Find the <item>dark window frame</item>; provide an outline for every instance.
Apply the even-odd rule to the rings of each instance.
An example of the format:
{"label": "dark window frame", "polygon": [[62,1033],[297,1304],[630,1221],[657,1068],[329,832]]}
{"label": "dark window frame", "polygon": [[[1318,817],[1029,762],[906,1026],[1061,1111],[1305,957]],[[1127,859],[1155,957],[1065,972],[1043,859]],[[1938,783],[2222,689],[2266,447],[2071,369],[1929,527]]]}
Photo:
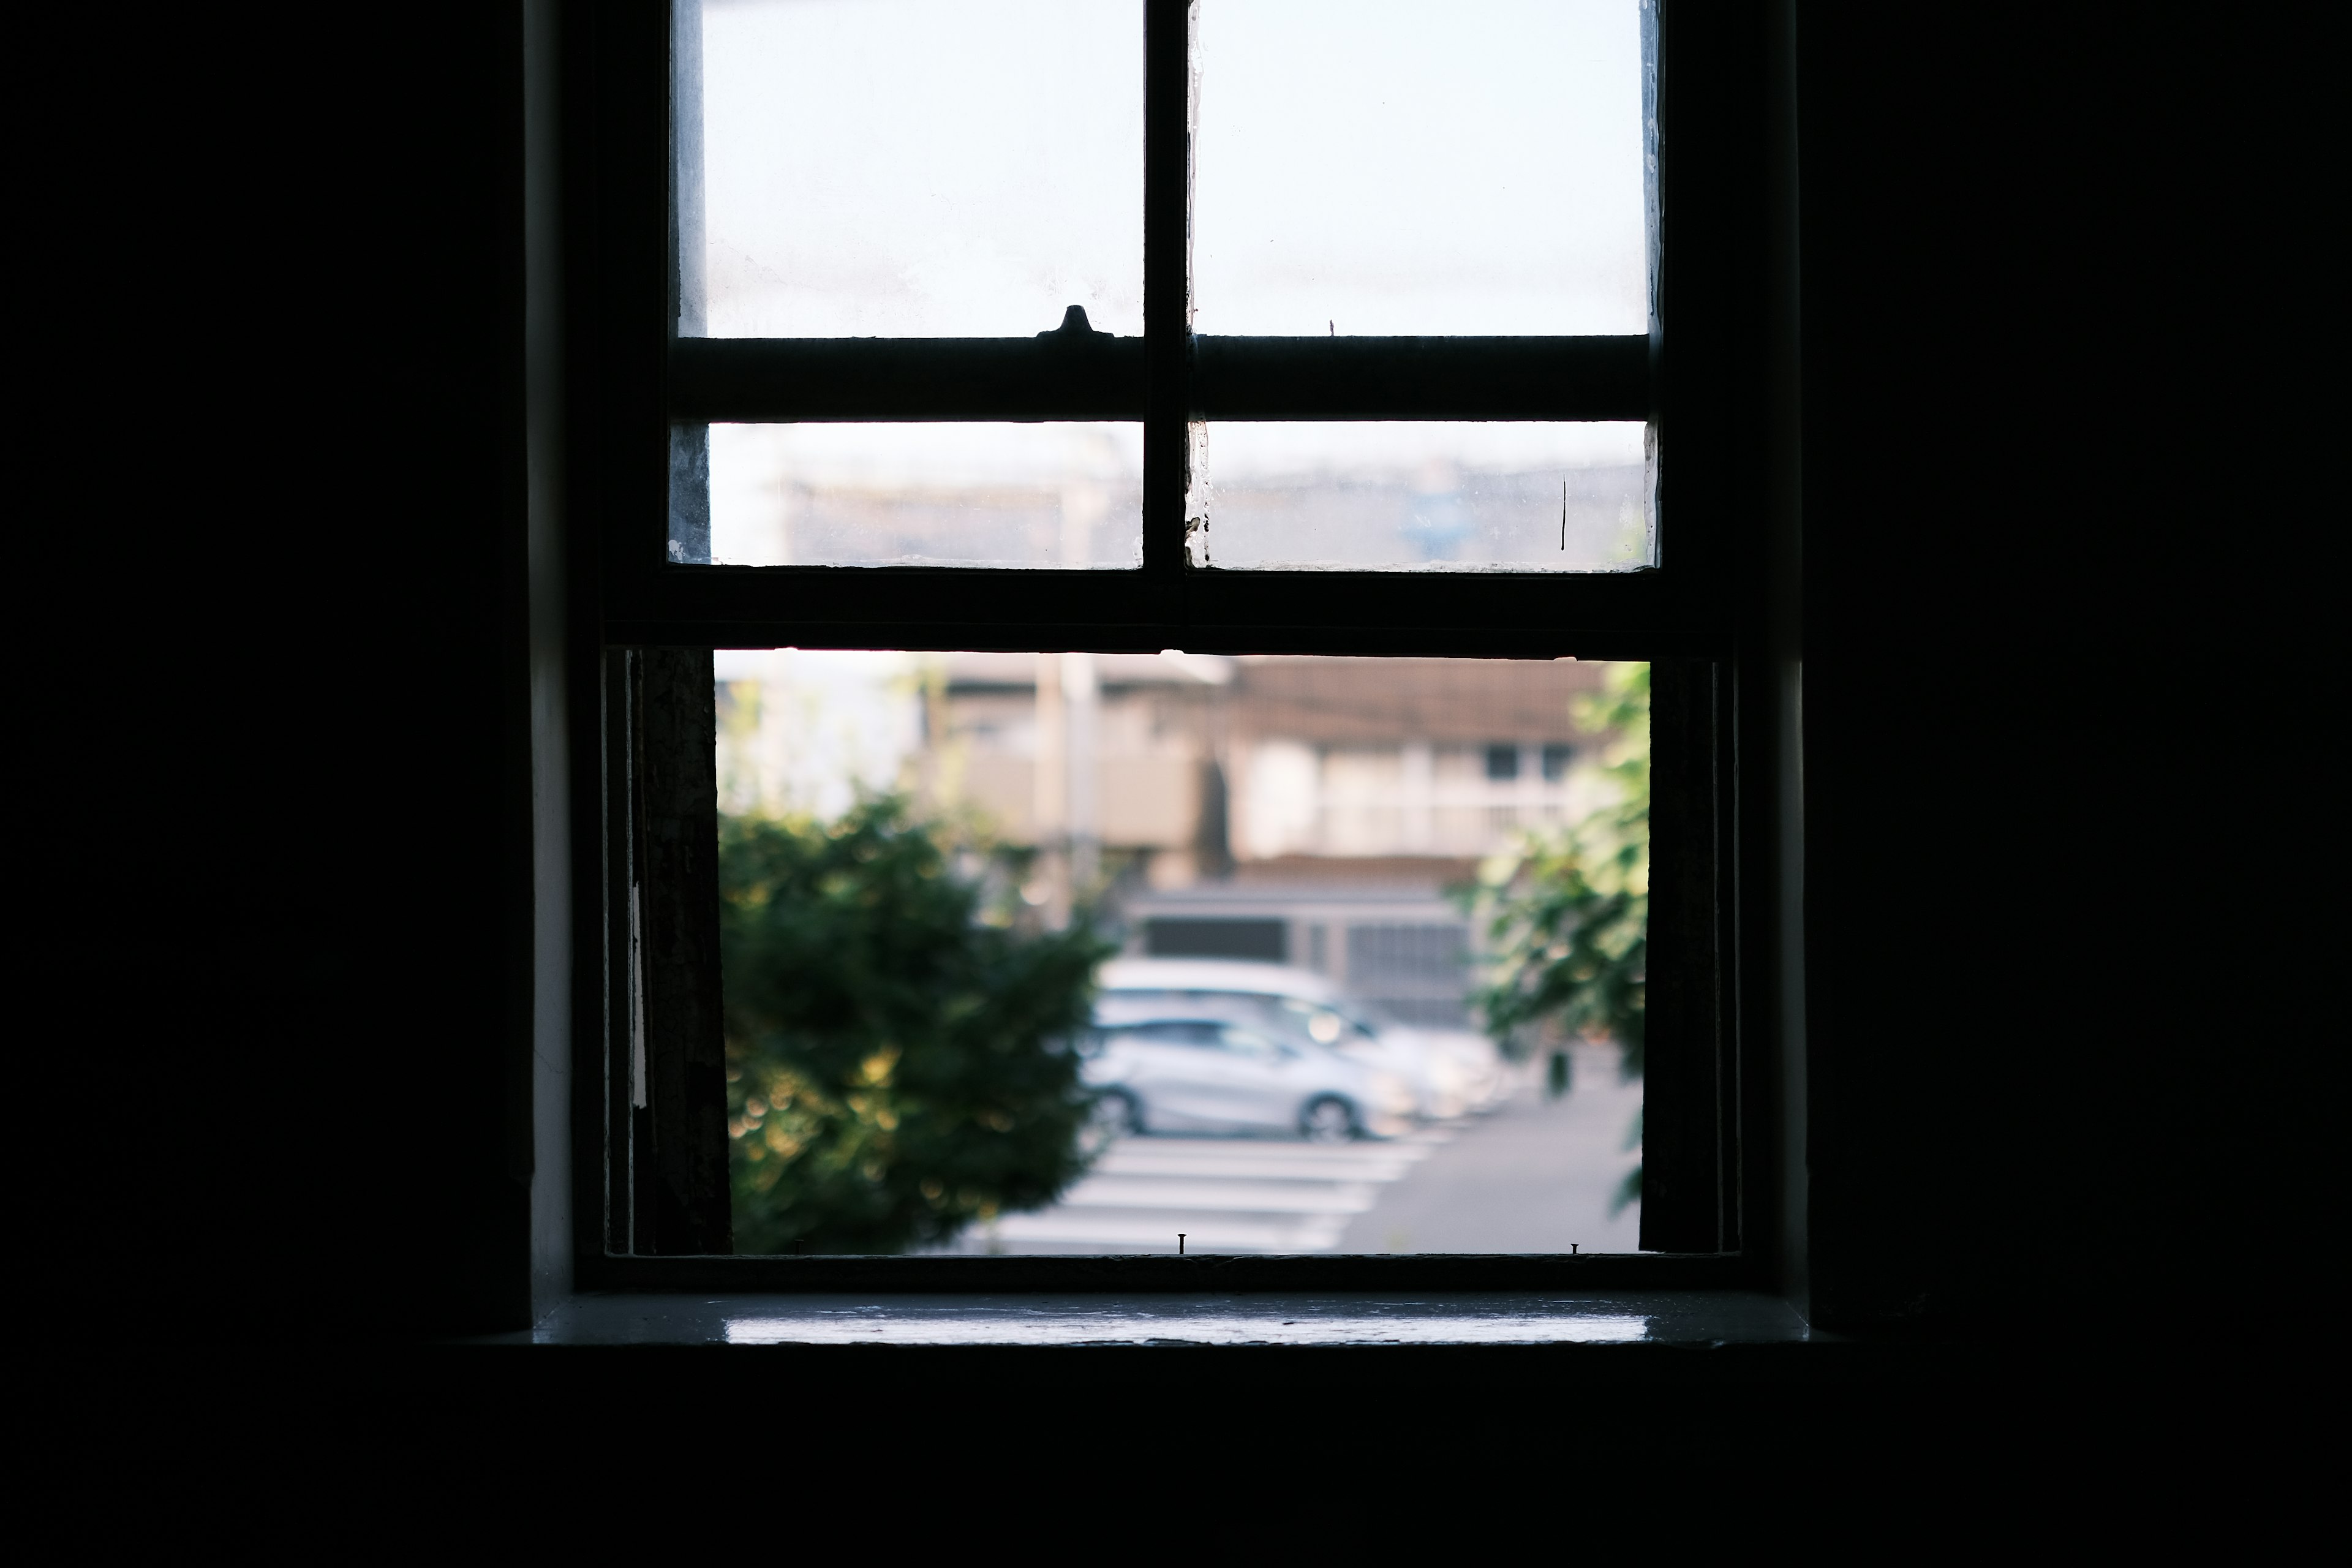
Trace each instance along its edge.
{"label": "dark window frame", "polygon": [[[1221,1288],[1524,1288],[1750,1283],[1770,1277],[1773,1172],[1770,987],[1739,984],[1763,962],[1756,864],[1766,792],[1742,788],[1740,739],[1769,706],[1740,698],[1759,679],[1763,592],[1763,291],[1751,278],[1767,239],[1764,160],[1740,139],[1764,103],[1762,19],[1645,6],[1652,142],[1653,328],[1645,339],[1214,339],[1185,333],[1189,3],[1146,0],[1146,334],[1142,341],[1063,333],[1030,340],[679,340],[670,132],[673,21],[662,0],[601,0],[567,33],[567,331],[574,498],[593,553],[594,662],[579,672],[602,696],[598,766],[583,784],[582,884],[605,889],[604,1015],[580,1032],[581,1121],[597,1135],[579,1166],[578,1282],[588,1289],[1158,1289],[1213,1271]],[[709,1106],[672,1079],[715,1042],[715,898],[696,903],[709,874],[664,845],[692,842],[715,806],[693,769],[648,763],[647,750],[709,748],[709,704],[660,700],[707,680],[710,647],[784,646],[929,649],[1260,652],[1650,659],[1658,671],[1656,895],[1652,1020],[1643,1240],[1673,1250],[1611,1258],[776,1258],[709,1256],[728,1194],[708,1173]],[[1187,419],[1201,417],[1643,417],[1664,446],[1660,564],[1595,575],[1237,572],[1188,567],[1182,530]],[[672,432],[678,422],[730,418],[1136,417],[1146,420],[1144,566],[1132,572],[719,566],[668,559]],[[1665,353],[1666,256],[1673,256],[1675,353]]]}

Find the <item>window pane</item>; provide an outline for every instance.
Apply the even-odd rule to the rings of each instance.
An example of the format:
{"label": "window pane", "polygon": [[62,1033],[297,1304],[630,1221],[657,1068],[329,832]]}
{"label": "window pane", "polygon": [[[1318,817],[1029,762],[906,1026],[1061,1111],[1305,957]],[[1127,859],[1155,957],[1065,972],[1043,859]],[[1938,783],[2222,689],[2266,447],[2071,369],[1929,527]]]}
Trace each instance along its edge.
{"label": "window pane", "polygon": [[[1135,568],[1141,561],[1141,426],[1135,424],[927,424],[716,425],[709,436],[709,559],[716,563]],[[691,552],[673,547],[673,558],[692,560]]]}
{"label": "window pane", "polygon": [[1200,70],[1195,188],[1195,330],[1231,334],[1581,334],[1647,331],[1639,0],[1488,0],[1477,5],[1420,0],[1203,0],[1198,26]]}
{"label": "window pane", "polygon": [[[1132,335],[1141,332],[1141,4],[1131,0],[703,0],[699,38],[681,40],[681,78],[690,78],[692,43],[700,47],[701,245],[695,246],[695,138],[680,135],[685,333],[720,336],[1021,336],[1057,327],[1068,304],[1083,305],[1097,330]],[[696,311],[691,275],[702,265],[705,309]],[[681,113],[698,100],[690,79],[681,81]]]}
{"label": "window pane", "polygon": [[[716,654],[722,933],[735,1247],[739,1251],[1097,1253],[1192,1253],[1634,1251],[1642,1058],[1630,1053],[1648,885],[1646,670],[1575,662],[1004,653],[924,654],[782,649]],[[1595,1004],[1571,1029],[1557,1006],[1495,1026],[1481,990],[1528,995],[1546,973]],[[1590,944],[1566,958],[1535,911],[1566,912]],[[1570,757],[1558,773],[1516,759]]]}
{"label": "window pane", "polygon": [[1625,423],[1267,422],[1208,424],[1194,445],[1196,510],[1205,506],[1206,524],[1192,527],[1192,562],[1223,568],[1554,572],[1622,571],[1656,563],[1643,425]]}

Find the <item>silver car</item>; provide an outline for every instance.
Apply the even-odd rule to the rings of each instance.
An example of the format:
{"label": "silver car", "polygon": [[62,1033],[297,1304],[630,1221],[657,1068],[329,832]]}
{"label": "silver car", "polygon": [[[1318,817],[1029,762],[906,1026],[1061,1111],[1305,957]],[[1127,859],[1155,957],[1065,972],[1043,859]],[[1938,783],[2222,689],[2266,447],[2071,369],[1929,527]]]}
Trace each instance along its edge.
{"label": "silver car", "polygon": [[1373,1018],[1325,977],[1286,966],[1213,960],[1121,959],[1106,965],[1096,1015],[1100,1022],[1123,1022],[1148,1016],[1213,1016],[1244,1022],[1289,1038],[1300,1038],[1400,1077],[1413,1089],[1416,1114],[1441,1121],[1491,1109],[1508,1097],[1517,1082],[1491,1041],[1469,1030],[1417,1027]]}
{"label": "silver car", "polygon": [[1414,1104],[1412,1088],[1395,1075],[1310,1045],[1224,1018],[1194,1016],[1153,1018],[1106,1024],[1089,1037],[1082,1077],[1096,1090],[1105,1131],[1228,1131],[1291,1132],[1321,1142],[1403,1131]]}

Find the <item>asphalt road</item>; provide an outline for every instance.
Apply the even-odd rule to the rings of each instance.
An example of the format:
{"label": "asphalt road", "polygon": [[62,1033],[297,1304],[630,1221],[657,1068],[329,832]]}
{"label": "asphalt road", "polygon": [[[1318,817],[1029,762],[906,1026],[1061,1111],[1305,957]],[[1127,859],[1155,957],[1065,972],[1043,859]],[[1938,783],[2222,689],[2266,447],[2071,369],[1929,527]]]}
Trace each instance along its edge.
{"label": "asphalt road", "polygon": [[1345,1252],[1631,1252],[1638,1247],[1639,1203],[1612,1217],[1609,1204],[1641,1155],[1623,1147],[1641,1102],[1641,1085],[1619,1082],[1615,1048],[1580,1047],[1574,1052],[1570,1093],[1554,1100],[1533,1080],[1500,1108],[1468,1123],[1403,1178],[1381,1189],[1373,1205],[1350,1218],[1335,1249]]}
{"label": "asphalt road", "polygon": [[1550,1101],[1533,1079],[1496,1112],[1401,1138],[1329,1146],[1268,1138],[1148,1136],[1121,1140],[1055,1206],[972,1229],[950,1251],[1080,1254],[1175,1252],[1179,1231],[1193,1253],[1424,1252],[1631,1251],[1638,1237],[1638,1205],[1612,1219],[1609,1200],[1639,1155],[1622,1147],[1640,1099],[1640,1086],[1618,1083],[1613,1048],[1578,1050],[1571,1094]]}

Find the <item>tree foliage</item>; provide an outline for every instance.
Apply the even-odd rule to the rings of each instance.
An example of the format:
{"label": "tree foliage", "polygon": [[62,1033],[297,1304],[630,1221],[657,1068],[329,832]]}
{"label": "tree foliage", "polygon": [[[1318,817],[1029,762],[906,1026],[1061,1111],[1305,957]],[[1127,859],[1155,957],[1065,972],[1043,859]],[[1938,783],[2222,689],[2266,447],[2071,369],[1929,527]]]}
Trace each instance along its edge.
{"label": "tree foliage", "polygon": [[1090,1107],[1069,1042],[1087,1022],[1095,970],[1111,950],[1083,921],[1060,932],[1024,931],[1001,911],[985,910],[980,882],[957,873],[938,825],[914,819],[900,798],[865,800],[834,824],[769,817],[726,818],[721,828],[721,931],[725,988],[733,1217],[739,1251],[889,1252],[950,1238],[972,1221],[1050,1204],[1085,1168],[1080,1143]]}
{"label": "tree foliage", "polygon": [[[1617,1042],[1626,1079],[1640,1078],[1644,1065],[1650,810],[1649,666],[1612,666],[1601,695],[1580,700],[1576,716],[1580,728],[1614,734],[1601,771],[1612,797],[1582,819],[1559,830],[1526,834],[1514,849],[1485,866],[1473,899],[1486,932],[1490,958],[1486,982],[1475,996],[1493,1037],[1519,1058],[1540,1043],[1562,1044],[1576,1037]],[[1566,1089],[1566,1056],[1554,1056],[1554,1091]],[[1639,1195],[1638,1166],[1619,1195],[1619,1206]]]}

